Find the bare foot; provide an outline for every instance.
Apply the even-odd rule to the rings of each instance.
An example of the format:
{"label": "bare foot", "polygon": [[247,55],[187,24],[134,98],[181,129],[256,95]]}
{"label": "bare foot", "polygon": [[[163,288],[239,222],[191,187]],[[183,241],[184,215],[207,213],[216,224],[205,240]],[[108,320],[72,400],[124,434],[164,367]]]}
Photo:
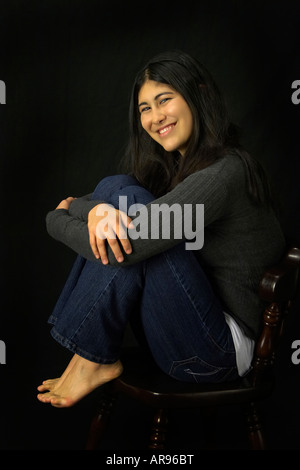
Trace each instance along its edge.
{"label": "bare foot", "polygon": [[51,391],[56,384],[59,385],[59,383],[62,383],[64,379],[69,372],[73,366],[77,361],[78,356],[75,353],[72,358],[64,372],[61,377],[53,379],[50,379],[43,381],[41,385],[36,388],[41,392],[46,391]]}
{"label": "bare foot", "polygon": [[122,373],[123,367],[120,360],[113,364],[98,364],[87,360],[75,354],[61,377],[56,379],[50,379],[45,381],[38,388],[39,391],[49,391],[46,393],[41,393],[36,396],[41,402],[48,403],[56,407],[68,407],[72,406],[99,386],[116,378]]}

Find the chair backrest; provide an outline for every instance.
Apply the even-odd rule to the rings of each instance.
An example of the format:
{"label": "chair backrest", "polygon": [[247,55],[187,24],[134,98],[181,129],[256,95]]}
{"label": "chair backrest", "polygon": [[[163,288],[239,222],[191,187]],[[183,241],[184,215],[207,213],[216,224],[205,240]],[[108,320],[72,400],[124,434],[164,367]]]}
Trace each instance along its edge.
{"label": "chair backrest", "polygon": [[284,321],[292,306],[295,298],[299,289],[299,285],[300,277],[299,273],[300,269],[300,248],[293,246],[288,251],[284,257],[277,265],[272,267],[265,272],[259,286],[259,295],[261,299],[267,303],[263,316],[263,325],[261,334],[257,342],[254,358],[252,364],[252,380],[255,382],[261,380],[265,373],[269,371],[273,364],[277,347],[283,330]]}

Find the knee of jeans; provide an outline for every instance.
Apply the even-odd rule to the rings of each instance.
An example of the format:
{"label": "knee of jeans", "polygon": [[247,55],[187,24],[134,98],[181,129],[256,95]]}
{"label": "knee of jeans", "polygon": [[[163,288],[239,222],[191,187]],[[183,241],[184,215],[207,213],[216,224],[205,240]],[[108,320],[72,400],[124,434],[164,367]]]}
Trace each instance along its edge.
{"label": "knee of jeans", "polygon": [[135,184],[138,184],[136,179],[131,176],[123,174],[113,175],[104,177],[98,184],[95,189],[93,193],[92,199],[101,199],[106,202],[110,202],[110,198],[116,193],[123,189],[124,187]]}
{"label": "knee of jeans", "polygon": [[122,188],[120,191],[116,192],[112,195],[111,202],[114,207],[117,207],[124,212],[128,212],[129,208],[135,206],[136,204],[147,205],[149,202],[153,201],[154,197],[150,192],[140,185],[136,184],[137,185],[130,185]]}

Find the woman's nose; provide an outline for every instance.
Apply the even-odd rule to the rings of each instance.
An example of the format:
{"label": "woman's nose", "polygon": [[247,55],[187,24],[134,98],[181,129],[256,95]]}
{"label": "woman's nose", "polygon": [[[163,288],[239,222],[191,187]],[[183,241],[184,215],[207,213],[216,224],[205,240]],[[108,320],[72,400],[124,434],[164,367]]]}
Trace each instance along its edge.
{"label": "woman's nose", "polygon": [[163,113],[159,110],[155,110],[157,111],[153,111],[152,118],[153,123],[155,124],[159,124],[164,121],[166,117],[164,113]]}

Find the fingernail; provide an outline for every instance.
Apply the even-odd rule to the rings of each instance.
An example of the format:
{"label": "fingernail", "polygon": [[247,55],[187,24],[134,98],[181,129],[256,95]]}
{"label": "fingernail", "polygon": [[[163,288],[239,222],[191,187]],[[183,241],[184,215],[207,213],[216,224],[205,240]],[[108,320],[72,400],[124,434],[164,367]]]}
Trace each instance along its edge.
{"label": "fingernail", "polygon": [[122,262],[124,258],[120,256],[120,257],[117,258],[118,262]]}

